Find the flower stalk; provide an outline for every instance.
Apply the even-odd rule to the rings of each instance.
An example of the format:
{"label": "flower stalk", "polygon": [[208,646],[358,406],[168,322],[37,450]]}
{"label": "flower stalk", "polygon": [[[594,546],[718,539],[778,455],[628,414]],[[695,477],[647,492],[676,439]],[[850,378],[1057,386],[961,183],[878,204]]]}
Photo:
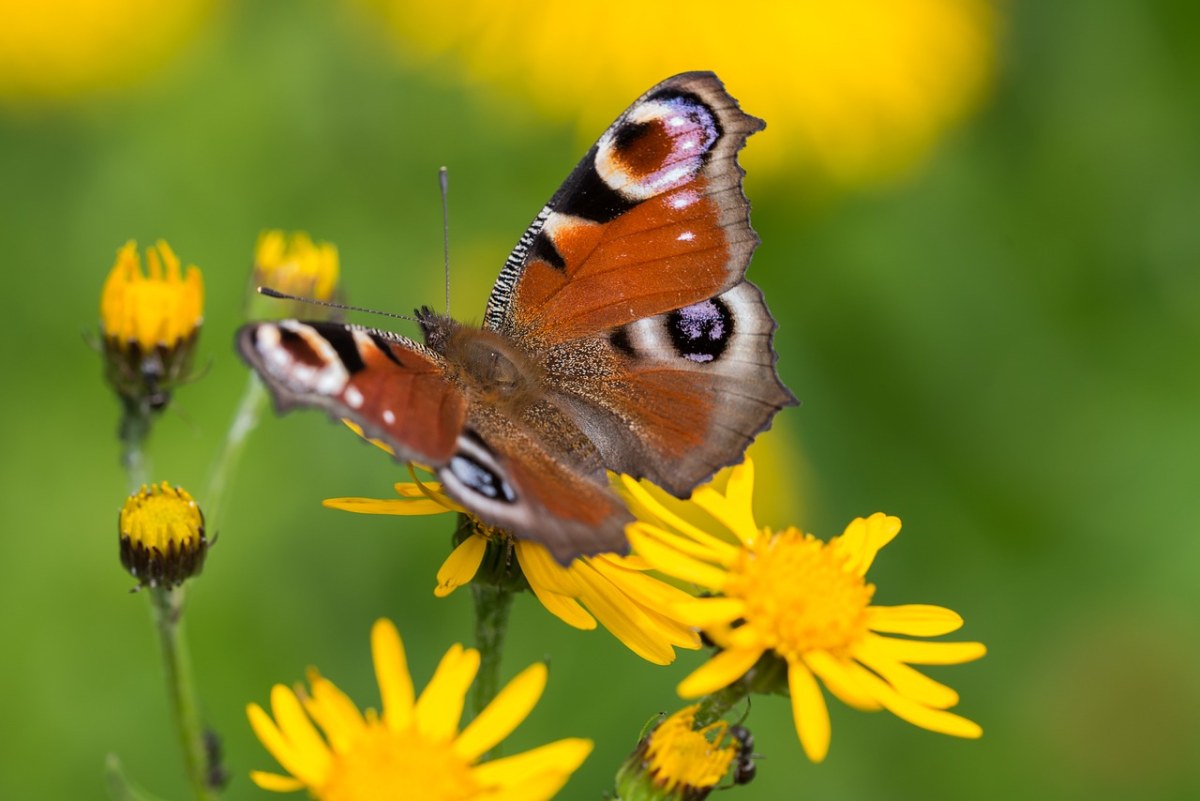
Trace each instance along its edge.
{"label": "flower stalk", "polygon": [[218,522],[227,486],[231,483],[250,433],[256,428],[267,400],[268,395],[261,381],[254,373],[249,373],[247,383],[222,447],[210,474],[205,500],[209,518],[215,527]]}
{"label": "flower stalk", "polygon": [[216,790],[209,786],[207,759],[189,655],[181,625],[185,593],[184,588],[158,586],[149,589],[152,610],[159,639],[169,706],[184,760],[185,771],[194,796],[199,801],[212,801],[218,797]]}

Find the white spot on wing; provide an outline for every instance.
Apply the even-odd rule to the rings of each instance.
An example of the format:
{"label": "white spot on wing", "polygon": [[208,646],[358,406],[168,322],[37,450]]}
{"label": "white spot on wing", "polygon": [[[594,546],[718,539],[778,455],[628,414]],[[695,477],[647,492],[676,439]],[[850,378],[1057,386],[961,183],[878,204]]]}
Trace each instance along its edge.
{"label": "white spot on wing", "polygon": [[694,233],[690,231],[685,231],[677,236],[677,241],[692,241],[694,238]]}
{"label": "white spot on wing", "polygon": [[394,424],[396,419],[395,415],[393,411],[389,409],[385,409],[382,414],[383,419],[386,424],[390,425]]}
{"label": "white spot on wing", "polygon": [[344,389],[349,379],[349,374],[332,345],[311,326],[291,319],[278,323],[279,328],[285,329],[302,338],[323,364],[317,367],[296,362],[287,351],[279,345],[281,338],[278,332],[269,326],[261,330],[272,333],[273,343],[266,343],[266,349],[260,344],[260,350],[272,369],[274,376],[294,390],[328,396],[337,395]]}
{"label": "white spot on wing", "polygon": [[351,386],[346,389],[344,395],[346,403],[353,409],[359,409],[362,407],[364,400],[362,393],[355,387]]}

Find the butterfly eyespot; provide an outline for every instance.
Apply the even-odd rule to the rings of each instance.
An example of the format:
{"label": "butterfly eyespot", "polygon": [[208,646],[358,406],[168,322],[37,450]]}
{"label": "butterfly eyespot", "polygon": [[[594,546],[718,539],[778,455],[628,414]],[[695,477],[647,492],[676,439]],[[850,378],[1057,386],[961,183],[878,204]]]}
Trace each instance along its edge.
{"label": "butterfly eyespot", "polygon": [[643,200],[679,187],[689,182],[700,170],[721,135],[720,126],[711,108],[693,94],[667,92],[651,98],[633,110],[621,125],[600,140],[596,157],[596,169],[605,184],[628,200]]}
{"label": "butterfly eyespot", "polygon": [[511,486],[492,470],[467,455],[457,454],[451,458],[448,468],[453,475],[464,487],[489,499],[509,503],[515,503],[517,498]]}
{"label": "butterfly eyespot", "polygon": [[699,363],[713,362],[722,356],[734,332],[734,319],[727,305],[719,298],[713,298],[673,311],[667,317],[666,326],[675,350],[680,356]]}

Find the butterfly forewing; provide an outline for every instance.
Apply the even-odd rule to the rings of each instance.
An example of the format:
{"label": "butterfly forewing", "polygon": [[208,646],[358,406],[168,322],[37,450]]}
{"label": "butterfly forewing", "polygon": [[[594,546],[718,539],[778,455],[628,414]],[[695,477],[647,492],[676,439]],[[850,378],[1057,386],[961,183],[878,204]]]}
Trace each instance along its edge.
{"label": "butterfly forewing", "polygon": [[238,350],[266,381],[280,413],[296,406],[324,407],[334,419],[349,419],[361,426],[366,436],[383,440],[396,451],[397,457],[427,465],[444,465],[453,454],[466,417],[467,403],[460,389],[447,380],[444,360],[437,354],[412,341],[397,335],[349,325],[287,321],[246,325],[238,333]]}
{"label": "butterfly forewing", "polygon": [[748,135],[764,127],[761,120],[744,114],[712,73],[688,73],[666,80],[635,101],[593,146],[529,227],[507,261],[489,301],[485,320],[489,328],[546,344],[575,339],[704,300],[739,282],[758,240],[750,226],[736,155]]}

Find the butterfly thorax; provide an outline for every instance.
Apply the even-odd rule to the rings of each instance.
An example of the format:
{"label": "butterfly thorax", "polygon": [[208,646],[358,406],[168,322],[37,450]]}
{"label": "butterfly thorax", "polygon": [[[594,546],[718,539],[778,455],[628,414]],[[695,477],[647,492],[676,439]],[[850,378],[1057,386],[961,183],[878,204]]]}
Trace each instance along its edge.
{"label": "butterfly thorax", "polygon": [[456,379],[469,394],[492,404],[518,409],[528,406],[542,395],[542,370],[510,339],[495,332],[462,324],[448,317],[422,309],[418,313],[427,346],[441,354],[449,365],[452,380]]}

